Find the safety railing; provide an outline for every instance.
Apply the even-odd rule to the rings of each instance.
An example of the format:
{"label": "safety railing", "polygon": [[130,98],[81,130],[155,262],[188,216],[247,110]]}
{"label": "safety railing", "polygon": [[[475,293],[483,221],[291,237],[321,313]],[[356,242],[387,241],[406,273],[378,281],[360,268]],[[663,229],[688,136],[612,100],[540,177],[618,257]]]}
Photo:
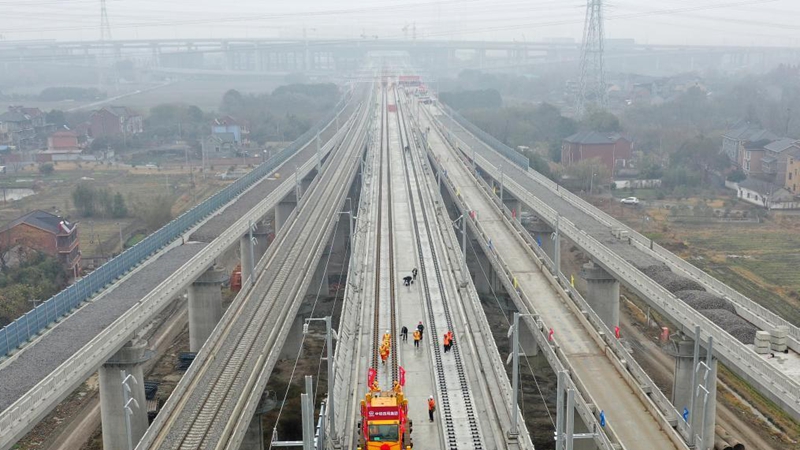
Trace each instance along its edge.
{"label": "safety railing", "polygon": [[[562,216],[559,221],[560,228],[564,235],[596,258],[599,264],[625,282],[639,295],[652,301],[654,305],[676,321],[687,335],[694,338],[694,325],[701,325],[701,341],[711,335],[720,345],[717,349],[717,353],[724,362],[740,368],[739,373],[743,374],[762,387],[761,391],[777,403],[785,405],[795,417],[800,417],[800,385],[785,374],[774,368],[752,351],[707,318],[699,313],[623,259]],[[506,189],[524,202],[532,206],[539,216],[552,226],[556,223],[557,211],[523,188],[512,179],[505,177]],[[475,155],[478,164],[482,167],[493,167],[480,155]]]}
{"label": "safety railing", "polygon": [[[683,438],[687,439],[690,435],[690,430],[687,423],[683,421],[679,413],[675,407],[636,361],[616,336],[602,320],[566,276],[559,268],[557,282],[559,287],[565,290],[577,309],[585,316],[590,325],[599,335],[605,344],[612,352],[628,376],[632,377],[635,384],[632,388],[639,389],[641,398],[645,404],[652,401],[652,405],[656,407],[658,411],[652,411],[661,423],[662,428],[666,430],[672,427],[674,423]],[[554,267],[553,261],[539,245],[507,206],[499,202],[499,197],[494,197],[498,200],[494,205],[496,209],[501,209],[505,222],[516,230],[518,234],[525,242],[528,248],[539,257],[545,267]],[[489,186],[481,177],[476,178],[487,195],[494,195]],[[496,169],[492,168],[487,171],[494,177]],[[677,437],[673,436],[673,442]]]}
{"label": "safety railing", "polygon": [[[90,375],[104,361],[127,341],[135,330],[140,328],[183,290],[187,284],[194,280],[213,263],[219,254],[236,242],[249,228],[251,223],[268,212],[278,201],[293,189],[293,180],[285,180],[255,207],[244,215],[179,269],[157,286],[133,307],[122,315],[70,358],[36,384],[29,392],[0,414],[0,448],[5,448],[19,438],[24,431],[48,411],[54,400],[62,398]],[[313,159],[306,162],[299,170],[303,173],[309,172],[316,163]],[[266,262],[267,255],[257,263],[260,270]],[[219,333],[222,327],[217,326],[209,339]],[[334,145],[331,141],[323,149],[325,153]],[[192,364],[189,371],[194,371],[199,364]]]}
{"label": "safety railing", "polygon": [[[543,330],[549,329],[533,306],[535,304],[524,291],[516,289],[513,282],[514,275],[502,256],[495,251],[490,242],[490,238],[476,216],[471,218],[468,212],[472,210],[466,202],[450,177],[450,173],[444,173],[442,181],[463,214],[468,218],[467,222],[474,235],[478,237],[477,242],[501,276],[501,281],[515,302],[520,308],[520,313],[526,313],[523,319],[533,333],[538,346],[542,349],[545,357],[553,369],[558,372],[565,371],[570,375],[566,377],[566,384],[565,389],[573,389],[577,393],[576,406],[576,411],[588,427],[596,433],[594,441],[598,448],[610,450],[616,448],[609,438],[608,433],[615,437],[615,441],[619,442],[613,431],[613,426],[601,427],[598,418],[589,406],[592,402],[590,394],[575,373],[567,357],[560,348],[556,339],[550,340]],[[434,157],[432,159],[437,166],[437,170],[442,171]],[[537,319],[533,320],[534,315]]]}
{"label": "safety railing", "polygon": [[336,107],[314,126],[285,148],[230,185],[219,191],[203,202],[187,211],[141,241],[110,260],[94,271],[39,305],[0,330],[0,359],[38,334],[49,325],[79,306],[83,301],[87,300],[177,238],[193,226],[213,213],[239,195],[279,166],[300,149],[306,146],[316,134],[331,126],[337,117],[348,105],[343,98]]}
{"label": "safety railing", "polygon": [[[593,256],[602,267],[623,281],[641,297],[647,299],[680,326],[686,334],[694,338],[694,326],[699,325],[702,331],[700,339],[704,342],[710,334],[719,345],[715,347],[716,352],[727,364],[740,367],[740,373],[745,373],[757,383],[762,386],[764,391],[771,393],[771,400],[790,406],[796,416],[800,410],[800,386],[785,374],[773,368],[764,360],[709,319],[702,315],[623,259],[564,217],[559,218],[559,227],[564,236]],[[506,188],[520,199],[534,208],[539,216],[553,226],[556,222],[557,212],[536,197],[526,191],[514,181],[506,179]]]}
{"label": "safety railing", "polygon": [[467,131],[500,154],[504,158],[523,168],[527,175],[559,196],[571,205],[606,226],[627,231],[632,241],[643,251],[651,251],[653,255],[668,264],[673,266],[707,287],[713,289],[733,303],[739,315],[762,329],[767,330],[777,326],[785,326],[789,329],[790,345],[793,349],[800,351],[800,328],[722,282],[661,246],[652,242],[645,236],[602,211],[533,169],[521,165],[520,154],[471,123],[446,105],[441,105],[442,109]]}
{"label": "safety railing", "polygon": [[457,112],[447,105],[441,104],[443,111],[463,127],[494,148],[498,152],[515,164],[524,169],[529,168],[529,159],[509,147],[471,123]]}

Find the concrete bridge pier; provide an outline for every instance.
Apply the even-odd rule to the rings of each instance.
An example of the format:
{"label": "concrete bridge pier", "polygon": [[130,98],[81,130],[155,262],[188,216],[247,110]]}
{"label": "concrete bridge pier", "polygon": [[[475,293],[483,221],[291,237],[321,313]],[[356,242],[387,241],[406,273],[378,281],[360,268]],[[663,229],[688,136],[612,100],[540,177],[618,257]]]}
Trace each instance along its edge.
{"label": "concrete bridge pier", "polygon": [[470,245],[468,242],[467,247],[468,251],[467,262],[468,269],[472,277],[477,292],[481,294],[502,294],[506,293],[505,289],[499,277],[495,271],[488,257],[477,244],[473,244],[476,250],[474,254],[469,251]]}
{"label": "concrete bridge pier", "polygon": [[517,199],[505,192],[503,198],[503,203],[505,207],[509,209],[512,213],[516,215],[516,219],[519,220],[522,208],[522,203]]}
{"label": "concrete bridge pier", "polygon": [[[293,321],[282,349],[279,358],[293,360],[297,357],[302,348],[303,338],[303,327],[306,318],[311,317],[313,297],[310,302],[308,297],[306,297]],[[317,294],[314,291],[313,296]]]}
{"label": "concrete bridge pier", "polygon": [[[538,356],[539,352],[539,348],[537,344],[533,333],[527,325],[521,325],[519,332],[519,344],[521,352],[529,357]],[[520,322],[524,324],[526,322]]]}
{"label": "concrete bridge pier", "polygon": [[288,217],[297,205],[297,201],[293,196],[289,196],[281,201],[276,205],[274,214],[275,216],[274,225],[275,223],[275,232],[278,233],[286,222]]}
{"label": "concrete bridge pier", "polygon": [[[129,446],[129,426],[130,428],[130,442],[134,448],[148,428],[149,423],[146,408],[143,371],[142,364],[153,356],[153,352],[148,349],[146,341],[138,340],[132,340],[127,343],[98,370],[99,375],[103,448],[109,450],[128,450]],[[130,412],[126,412],[125,405],[129,399],[134,399],[135,403],[131,401],[129,405]],[[133,377],[125,382],[129,389],[123,387],[123,380],[129,376]]]}
{"label": "concrete bridge pier", "polygon": [[251,273],[255,264],[253,260],[258,258],[255,254],[255,248],[253,247],[251,255],[251,250],[250,233],[247,232],[239,238],[239,244],[241,267],[241,277],[243,285],[247,279],[251,276]]}
{"label": "concrete bridge pier", "polygon": [[[694,340],[682,335],[675,343],[676,350],[675,354],[676,358],[675,373],[672,401],[679,413],[683,414],[684,408],[689,411],[689,420],[692,424],[695,435],[704,435],[703,443],[697,442],[697,450],[709,450],[714,448],[716,403],[717,359],[713,357],[709,366],[710,370],[705,370],[704,366],[699,364],[699,370],[694,367]],[[706,355],[706,350],[700,347],[698,358],[700,362],[707,362]],[[702,388],[693,389],[693,380],[695,386],[708,386],[708,396]],[[694,397],[694,413],[692,409],[692,394],[693,390],[699,394]],[[703,428],[703,413],[705,409],[705,427]]]}
{"label": "concrete bridge pier", "polygon": [[250,237],[250,233],[245,233],[240,239],[240,256],[243,282],[250,276],[252,268],[257,264],[266,252],[268,244],[269,231],[267,227],[263,222],[258,222],[252,233],[252,235],[256,242],[253,245],[251,259]]}
{"label": "concrete bridge pier", "polygon": [[555,254],[555,242],[553,238],[553,229],[546,223],[540,219],[536,219],[525,227],[531,232],[532,236],[542,249],[552,262]]}
{"label": "concrete bridge pier", "polygon": [[264,450],[264,435],[262,415],[257,412],[253,417],[244,436],[243,440],[240,446],[240,450]]}
{"label": "concrete bridge pier", "polygon": [[586,300],[592,308],[606,325],[612,331],[619,325],[620,295],[620,285],[619,281],[603,269],[592,262],[583,265],[581,272],[581,276],[587,281],[588,291]]}
{"label": "concrete bridge pier", "polygon": [[227,275],[222,267],[214,265],[193,282],[188,291],[190,348],[190,352],[198,352],[213,331],[223,314],[222,305],[221,286],[227,278]]}

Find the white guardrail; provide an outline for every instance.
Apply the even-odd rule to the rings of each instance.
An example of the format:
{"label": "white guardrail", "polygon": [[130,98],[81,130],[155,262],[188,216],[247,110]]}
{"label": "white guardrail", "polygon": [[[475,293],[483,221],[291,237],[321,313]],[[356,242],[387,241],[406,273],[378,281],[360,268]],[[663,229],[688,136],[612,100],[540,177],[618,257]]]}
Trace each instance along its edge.
{"label": "white guardrail", "polygon": [[[601,427],[598,418],[589,406],[592,401],[587,402],[587,398],[591,399],[589,392],[576,376],[567,356],[561,350],[555,338],[550,342],[544,332],[548,327],[533,306],[533,303],[524,292],[516,289],[513,284],[514,275],[500,255],[488,246],[489,238],[480,223],[474,218],[470,218],[467,223],[475,235],[479,237],[478,242],[494,267],[502,274],[501,281],[519,309],[522,314],[529,314],[522,317],[533,334],[539,347],[543,352],[550,365],[556,372],[567,371],[566,384],[565,389],[574,389],[577,394],[575,407],[577,412],[590,429],[597,432],[594,441],[599,449],[611,450],[616,448],[606,433],[612,434],[617,445],[621,445],[611,426]],[[460,194],[448,175],[441,178],[461,211],[469,219],[468,212],[472,210]],[[533,316],[538,318],[535,322]]]}
{"label": "white guardrail", "polygon": [[[760,356],[661,286],[585,232],[577,227],[570,221],[562,216],[559,220],[560,229],[564,236],[571,240],[594,257],[597,263],[623,281],[641,297],[647,299],[675,322],[683,328],[683,332],[695,339],[694,328],[699,325],[701,329],[701,342],[707,341],[707,336],[713,336],[715,343],[715,353],[729,366],[739,369],[738,373],[762,387],[762,392],[770,394],[770,399],[789,408],[789,412],[796,417],[800,417],[800,383],[772,367]],[[538,198],[529,193],[513,180],[505,177],[505,188],[526,203],[534,207],[538,215],[552,226],[556,223],[557,212]],[[479,164],[483,167],[495,167],[478,154]]]}
{"label": "white guardrail", "polygon": [[640,250],[653,256],[670,266],[674,267],[696,281],[730,301],[736,309],[737,314],[749,321],[761,329],[768,331],[777,326],[785,326],[789,328],[789,335],[793,350],[800,352],[800,328],[791,323],[690,263],[623,223],[585,201],[585,200],[566,189],[560,189],[556,183],[530,168],[525,174],[547,188],[578,209],[610,228],[626,230],[633,241]]}
{"label": "white guardrail", "polygon": [[[680,325],[684,333],[693,338],[695,325],[701,326],[701,341],[706,341],[708,336],[713,336],[719,347],[715,346],[715,350],[726,365],[738,370],[738,375],[762,387],[760,391],[796,418],[800,418],[800,383],[774,368],[757,354],[678,298],[565,218],[560,216],[561,231],[570,239],[592,255],[603,268],[615,274],[641,297],[652,301],[654,305]],[[551,225],[555,224],[556,211],[522,187],[507,175],[504,179],[505,189],[536,209],[537,214]],[[558,188],[554,182],[536,173],[536,179],[569,201],[575,206],[607,226],[615,228],[617,221],[566,190]],[[709,280],[713,278],[662,247],[660,255],[669,254],[673,264],[690,266]],[[495,166],[478,153],[475,163],[485,169],[496,170]],[[756,309],[774,317],[782,324],[786,321],[753,302],[740,294]],[[636,233],[644,243],[639,242],[640,247],[649,247],[649,239]],[[453,136],[465,148],[470,148],[464,141]],[[790,334],[798,329],[790,325]],[[738,312],[745,307],[735,304]],[[630,229],[621,223],[620,228]],[[698,274],[697,280],[703,283]],[[510,168],[514,165],[509,160]]]}
{"label": "white guardrail", "polygon": [[[240,237],[248,231],[249,225],[264,215],[294,189],[294,179],[286,179],[261,202],[171,275],[76,353],[37,384],[25,395],[0,414],[0,450],[8,449],[28,430],[40,420],[59,401],[64,398],[93,373],[131,338],[136,330],[142,327],[165,307],[208,268],[220,254],[237,242]],[[316,158],[311,158],[298,171],[302,174],[308,174],[316,165]],[[342,127],[325,147],[324,152],[328,152],[340,135],[348,127]]]}
{"label": "white guardrail", "polygon": [[[547,277],[555,284],[564,291],[577,309],[578,314],[585,316],[591,330],[596,333],[613,354],[608,356],[618,370],[625,376],[628,383],[665,429],[676,427],[684,438],[688,438],[690,431],[688,426],[682,419],[680,414],[614,334],[591,307],[578,290],[572,286],[569,279],[559,270],[557,279],[551,276],[545,268],[553,267],[553,262],[509,209],[504,205],[500,205],[499,197],[494,196],[496,202],[492,205],[498,210],[502,207],[501,211],[505,223],[510,227],[514,228],[524,243],[542,262],[541,268]],[[493,196],[491,188],[481,177],[477,179],[486,195]],[[633,376],[633,380],[627,379]]]}
{"label": "white guardrail", "polygon": [[[690,263],[621,222],[590,204],[567,189],[562,189],[558,184],[532,169],[528,168],[527,172],[521,170],[517,165],[498,152],[498,156],[506,160],[510,168],[519,170],[575,207],[609,228],[620,229],[627,231],[632,240],[640,250],[679,270],[691,278],[730,301],[735,308],[738,315],[752,323],[760,329],[769,331],[777,326],[786,326],[789,330],[789,347],[800,353],[800,328],[791,323]],[[466,148],[470,147],[454,135]],[[494,166],[483,159],[490,166]],[[472,134],[465,129],[467,133]]]}
{"label": "white guardrail", "polygon": [[[473,283],[467,283],[466,288],[457,290],[461,300],[461,313],[468,328],[476,328],[481,340],[475,361],[471,361],[476,372],[485,374],[485,388],[488,392],[486,401],[493,403],[499,421],[510,426],[512,414],[512,388],[489,323],[484,311],[478,294]],[[448,215],[437,206],[435,215],[437,232],[441,237],[444,247],[443,257],[447,258],[447,266],[454,280],[461,279],[465,268],[459,242]],[[430,158],[424,158],[421,176],[428,189],[433,205],[443,204],[441,195],[436,185],[435,178],[430,167],[426,163]],[[520,449],[535,449],[526,426],[519,430],[518,442]],[[419,127],[415,125],[412,129],[414,133],[418,133]],[[424,145],[422,138],[416,141]],[[517,414],[522,417],[519,406]],[[416,124],[412,117],[409,123]]]}
{"label": "white guardrail", "polygon": [[[496,194],[484,179],[473,174],[477,184],[488,198],[493,200],[493,207],[501,213],[505,224],[517,231],[517,239],[527,247],[528,251],[540,260],[539,266],[549,281],[565,292],[566,296],[573,302],[573,310],[586,328],[597,335],[593,337],[597,342],[598,338],[607,346],[606,351],[610,350],[612,354],[606,354],[626,382],[647,408],[649,412],[657,421],[674,444],[681,448],[686,448],[685,440],[689,437],[691,431],[677,410],[594,311],[578,291],[570,283],[564,274],[559,271],[558,278],[552,277],[545,267],[553,267],[553,262],[544,251],[533,239],[517,218],[513,217],[512,211],[502,204]],[[463,153],[458,155],[466,165],[470,164],[467,157]]]}

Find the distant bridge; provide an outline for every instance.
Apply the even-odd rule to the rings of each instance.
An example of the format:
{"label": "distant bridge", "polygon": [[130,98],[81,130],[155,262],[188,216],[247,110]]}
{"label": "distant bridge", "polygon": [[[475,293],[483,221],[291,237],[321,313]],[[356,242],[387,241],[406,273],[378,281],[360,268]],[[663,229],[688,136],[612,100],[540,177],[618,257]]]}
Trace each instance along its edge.
{"label": "distant bridge", "polygon": [[[433,70],[450,70],[464,68],[512,67],[555,63],[576,64],[580,50],[579,43],[504,41],[358,39],[325,40],[319,39],[223,39],[199,38],[195,39],[150,39],[99,41],[51,41],[45,40],[0,42],[0,63],[65,62],[93,65],[114,59],[134,59],[156,69],[208,70],[213,69],[228,73],[311,72],[349,71],[355,69],[370,52],[403,52],[409,55],[412,63]],[[684,71],[708,67],[747,68],[762,71],[781,63],[800,63],[800,48],[691,45],[654,45],[623,41],[607,41],[606,54],[612,66],[619,64],[620,69],[629,66],[668,67],[674,71]]]}

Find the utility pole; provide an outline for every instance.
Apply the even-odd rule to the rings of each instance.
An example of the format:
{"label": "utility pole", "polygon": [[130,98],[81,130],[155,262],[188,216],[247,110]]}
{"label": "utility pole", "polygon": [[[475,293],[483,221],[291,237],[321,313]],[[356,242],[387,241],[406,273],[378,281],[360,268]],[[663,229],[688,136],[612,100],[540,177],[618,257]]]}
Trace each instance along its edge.
{"label": "utility pole", "polygon": [[607,97],[604,68],[604,30],[602,10],[602,0],[587,0],[585,21],[580,63],[579,88],[577,108],[578,117],[583,116],[588,108],[592,106],[607,108]]}

